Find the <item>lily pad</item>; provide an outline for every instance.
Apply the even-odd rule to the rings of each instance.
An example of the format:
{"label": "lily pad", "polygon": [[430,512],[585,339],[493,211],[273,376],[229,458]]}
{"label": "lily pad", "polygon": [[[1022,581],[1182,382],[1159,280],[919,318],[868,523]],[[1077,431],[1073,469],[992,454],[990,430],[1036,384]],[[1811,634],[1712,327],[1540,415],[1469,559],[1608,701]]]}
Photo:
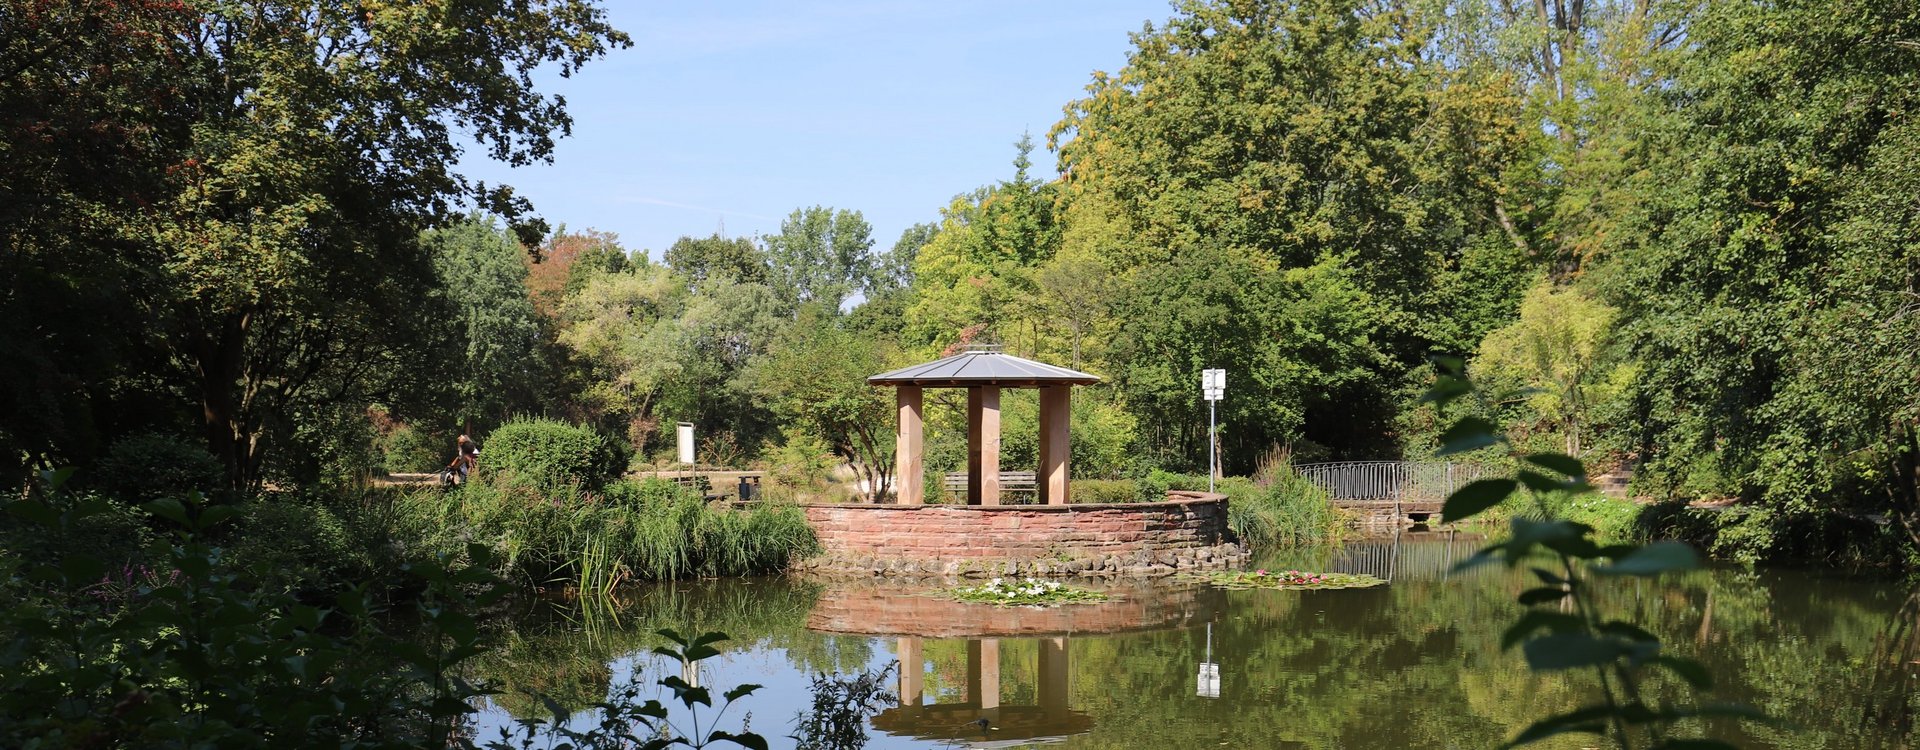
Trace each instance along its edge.
{"label": "lily pad", "polygon": [[1385,584],[1386,580],[1363,574],[1319,573],[1294,570],[1278,571],[1259,570],[1255,571],[1215,571],[1182,573],[1177,578],[1184,580],[1204,582],[1220,588],[1235,589],[1334,589],[1367,588]]}
{"label": "lily pad", "polygon": [[1111,598],[1107,594],[1058,582],[1035,579],[1008,579],[996,578],[977,587],[958,587],[938,592],[944,597],[963,602],[988,604],[999,606],[1051,606],[1101,602]]}

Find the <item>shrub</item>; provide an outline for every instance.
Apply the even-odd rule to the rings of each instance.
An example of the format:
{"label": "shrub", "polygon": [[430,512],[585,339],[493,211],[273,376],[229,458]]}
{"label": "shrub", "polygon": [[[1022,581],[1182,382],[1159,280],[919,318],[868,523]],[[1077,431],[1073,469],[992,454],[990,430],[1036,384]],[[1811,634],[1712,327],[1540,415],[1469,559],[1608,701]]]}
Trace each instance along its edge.
{"label": "shrub", "polygon": [[1073,503],[1130,503],[1141,500],[1135,481],[1129,480],[1111,480],[1090,479],[1073,481],[1071,491]]}
{"label": "shrub", "polygon": [[10,515],[0,514],[0,558],[24,561],[57,561],[75,551],[82,551],[104,563],[110,573],[139,567],[146,557],[146,549],[155,537],[146,522],[147,514],[130,504],[92,493],[73,495],[64,493],[44,500],[46,505],[67,519],[55,527],[47,528]]}
{"label": "shrub", "polygon": [[768,478],[783,487],[811,489],[826,483],[832,470],[839,462],[828,443],[810,431],[790,427],[785,431],[784,442],[772,452]]}
{"label": "shrub", "polygon": [[520,419],[508,423],[490,433],[482,447],[484,452],[482,467],[510,483],[527,485],[544,491],[555,491],[573,485],[596,490],[625,469],[626,458],[616,444],[589,428],[543,419]]}
{"label": "shrub", "polygon": [[[1343,519],[1326,492],[1290,469],[1274,470],[1272,479],[1263,485],[1245,477],[1224,477],[1216,481],[1216,491],[1228,497],[1228,523],[1235,536],[1244,544],[1254,547],[1317,543],[1337,538],[1344,527]],[[1154,470],[1138,480],[1137,496],[1144,501],[1164,500],[1166,490],[1205,491],[1208,485],[1206,475],[1190,475]]]}
{"label": "shrub", "polygon": [[270,495],[244,504],[226,540],[227,553],[237,567],[255,571],[255,581],[263,587],[307,593],[332,589],[349,581],[362,580],[375,572],[373,556],[366,544],[373,537],[334,509],[308,498],[290,495]]}
{"label": "shrub", "polygon": [[137,502],[163,497],[179,497],[195,491],[210,494],[224,486],[225,473],[218,460],[196,442],[159,434],[145,434],[120,439],[82,478],[85,484],[107,495],[130,502]]}
{"label": "shrub", "polygon": [[452,457],[452,441],[438,441],[421,431],[405,424],[395,428],[380,440],[383,467],[386,472],[433,472],[444,466]]}
{"label": "shrub", "polygon": [[615,481],[600,495],[571,486],[548,492],[504,481],[474,482],[448,493],[429,489],[410,493],[396,507],[396,538],[409,539],[418,555],[456,550],[469,541],[486,546],[498,562],[497,572],[537,584],[570,583],[595,590],[621,580],[760,574],[782,570],[790,558],[814,553],[817,541],[798,507],[764,502],[738,509],[707,503],[697,494],[661,479]]}

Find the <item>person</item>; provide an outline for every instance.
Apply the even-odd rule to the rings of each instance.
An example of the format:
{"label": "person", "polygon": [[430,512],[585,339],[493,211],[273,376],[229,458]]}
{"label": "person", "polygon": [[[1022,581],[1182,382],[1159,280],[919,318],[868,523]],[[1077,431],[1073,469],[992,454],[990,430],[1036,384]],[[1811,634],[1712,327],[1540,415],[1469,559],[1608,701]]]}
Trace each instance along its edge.
{"label": "person", "polygon": [[480,452],[477,446],[467,434],[460,434],[456,442],[456,455],[448,468],[457,475],[459,483],[463,483],[477,465],[477,457]]}

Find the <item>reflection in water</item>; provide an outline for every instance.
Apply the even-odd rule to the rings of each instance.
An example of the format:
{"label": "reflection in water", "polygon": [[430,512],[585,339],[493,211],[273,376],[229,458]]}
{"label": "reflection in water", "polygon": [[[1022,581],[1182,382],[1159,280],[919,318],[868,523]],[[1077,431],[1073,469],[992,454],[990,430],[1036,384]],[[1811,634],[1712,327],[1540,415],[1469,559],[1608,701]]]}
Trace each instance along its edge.
{"label": "reflection in water", "polygon": [[[1535,719],[1584,703],[1592,688],[1586,675],[1529,674],[1519,653],[1500,649],[1499,635],[1519,611],[1512,597],[1529,583],[1527,571],[1488,566],[1458,575],[1450,567],[1482,545],[1471,537],[1431,534],[1271,555],[1260,566],[1363,573],[1393,578],[1387,587],[1331,591],[1218,591],[1162,581],[1124,592],[1126,606],[1083,611],[1069,618],[1043,611],[976,607],[950,608],[884,581],[855,588],[784,581],[707,581],[637,591],[612,626],[546,613],[506,629],[478,677],[527,689],[561,690],[568,706],[582,706],[633,675],[655,680],[679,669],[649,656],[655,628],[723,630],[733,637],[723,658],[703,663],[702,683],[721,690],[747,682],[768,686],[747,700],[756,729],[779,746],[792,746],[781,720],[807,708],[812,674],[874,671],[899,661],[902,707],[873,720],[871,748],[926,748],[968,743],[1057,741],[1063,747],[1484,747],[1498,745]],[[1912,746],[1920,663],[1920,600],[1904,586],[1813,572],[1717,569],[1657,581],[1608,581],[1599,592],[1607,611],[1649,627],[1674,654],[1704,661],[1718,680],[1713,701],[1746,703],[1795,722],[1794,726],[1722,725],[1694,727],[1748,748],[1864,748]],[[1218,664],[1218,679],[1201,682],[1202,664]],[[486,721],[509,725],[512,717],[500,710]],[[538,711],[533,701],[512,709]]]}
{"label": "reflection in water", "polygon": [[1017,640],[1032,641],[1037,651],[1032,704],[1002,702],[1001,638],[965,639],[965,681],[959,699],[925,703],[923,646],[921,637],[911,636],[899,638],[896,649],[901,665],[899,705],[872,718],[872,727],[887,734],[975,747],[1003,747],[1057,741],[1091,730],[1093,718],[1070,708],[1070,666],[1068,639],[1064,637]]}

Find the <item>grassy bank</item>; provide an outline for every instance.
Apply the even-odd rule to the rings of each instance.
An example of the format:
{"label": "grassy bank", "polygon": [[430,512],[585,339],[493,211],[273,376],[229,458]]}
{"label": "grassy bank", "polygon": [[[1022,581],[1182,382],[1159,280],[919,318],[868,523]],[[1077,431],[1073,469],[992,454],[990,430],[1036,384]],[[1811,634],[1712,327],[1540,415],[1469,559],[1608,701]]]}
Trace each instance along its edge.
{"label": "grassy bank", "polygon": [[[1255,548],[1328,542],[1339,538],[1346,528],[1345,519],[1333,505],[1329,494],[1283,466],[1258,479],[1230,476],[1217,481],[1214,490],[1229,497],[1229,527],[1240,541]],[[1073,486],[1075,503],[1157,502],[1165,500],[1168,490],[1203,491],[1209,489],[1206,475],[1170,473],[1156,470],[1134,479],[1076,481]]]}

